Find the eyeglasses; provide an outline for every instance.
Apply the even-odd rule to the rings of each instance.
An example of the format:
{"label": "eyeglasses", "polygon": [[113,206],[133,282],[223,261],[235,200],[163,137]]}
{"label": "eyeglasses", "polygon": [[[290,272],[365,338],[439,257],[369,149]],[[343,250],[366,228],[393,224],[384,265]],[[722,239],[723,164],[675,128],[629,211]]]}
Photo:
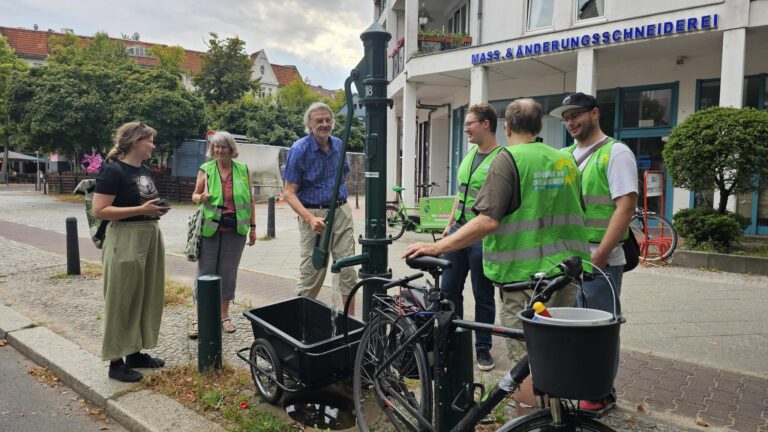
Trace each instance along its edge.
{"label": "eyeglasses", "polygon": [[566,124],[568,121],[572,121],[577,119],[578,117],[584,113],[592,111],[592,108],[586,108],[588,109],[584,109],[568,114],[563,114],[561,122],[562,124]]}
{"label": "eyeglasses", "polygon": [[479,123],[482,121],[476,120],[474,121],[469,121],[464,123],[464,127],[465,129],[469,127],[474,123]]}
{"label": "eyeglasses", "polygon": [[133,138],[136,133],[141,130],[145,128],[147,126],[142,122],[138,122],[138,124],[136,125],[128,136],[129,138]]}

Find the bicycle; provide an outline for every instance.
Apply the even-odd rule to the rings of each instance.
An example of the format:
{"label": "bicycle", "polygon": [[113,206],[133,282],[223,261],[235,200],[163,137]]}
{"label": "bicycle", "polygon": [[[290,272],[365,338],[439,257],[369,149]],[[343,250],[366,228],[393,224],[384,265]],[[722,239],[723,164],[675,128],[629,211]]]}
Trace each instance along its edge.
{"label": "bicycle", "polygon": [[[387,202],[385,213],[386,221],[386,236],[391,237],[393,241],[399,239],[407,231],[413,231],[417,229],[420,224],[420,215],[411,216],[408,212],[416,212],[420,208],[407,206],[402,197],[402,191],[407,190],[400,186],[393,186],[392,189],[397,194],[397,200]],[[421,197],[429,197],[433,187],[439,186],[436,182],[421,184],[415,186],[424,190]]]}
{"label": "bicycle", "polygon": [[[456,319],[451,302],[442,298],[439,288],[439,278],[442,270],[451,266],[448,261],[432,257],[420,257],[406,262],[413,268],[429,272],[435,281],[434,285],[427,281],[427,288],[414,286],[410,282],[424,275],[419,273],[395,281],[379,278],[385,289],[401,287],[400,295],[375,295],[372,309],[356,355],[353,374],[354,400],[359,429],[363,432],[370,432],[374,419],[364,411],[363,398],[365,390],[371,389],[378,405],[396,431],[440,431],[440,417],[433,423],[433,381],[442,374],[449,373],[444,368],[447,353],[444,343],[448,335],[455,327],[489,332],[495,335],[523,340],[530,329],[522,330]],[[608,432],[614,430],[596,420],[601,414],[579,410],[570,400],[600,398],[611,389],[612,376],[599,380],[601,384],[588,390],[594,379],[594,374],[582,374],[580,369],[567,372],[572,376],[570,386],[552,385],[554,378],[546,379],[550,372],[544,373],[538,372],[533,386],[549,393],[548,408],[542,408],[505,424],[498,431],[564,430]],[[453,410],[465,413],[452,432],[470,431],[510,394],[518,389],[523,381],[543,359],[530,348],[540,345],[529,345],[530,363],[526,355],[489,393],[478,383],[467,384],[451,403]],[[546,302],[555,291],[581,280],[581,259],[573,257],[557,265],[560,273],[549,276],[541,272],[527,281],[501,286],[506,292],[534,290],[530,304],[538,301]],[[600,353],[601,369],[609,363],[615,364],[617,346]],[[602,333],[608,329],[618,342],[618,327],[624,320],[614,316],[614,323],[599,328]],[[533,317],[533,309],[527,309],[520,314],[525,322]],[[580,364],[579,353],[573,352],[576,364]],[[541,405],[545,407],[543,392],[539,392]],[[477,391],[481,394],[479,401],[474,400]],[[593,331],[597,326],[580,328]]]}
{"label": "bicycle", "polygon": [[647,211],[641,207],[638,207],[630,223],[630,230],[637,240],[640,247],[640,259],[645,262],[662,262],[667,260],[671,257],[675,250],[678,242],[678,235],[672,223],[663,217],[651,211]]}

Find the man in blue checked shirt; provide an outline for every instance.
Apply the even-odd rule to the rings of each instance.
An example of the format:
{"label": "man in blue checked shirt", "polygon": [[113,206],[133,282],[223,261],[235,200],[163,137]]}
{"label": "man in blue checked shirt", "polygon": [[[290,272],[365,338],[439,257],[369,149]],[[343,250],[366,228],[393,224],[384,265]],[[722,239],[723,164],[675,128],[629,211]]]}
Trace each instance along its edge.
{"label": "man in blue checked shirt", "polygon": [[[316,298],[324,280],[327,268],[316,270],[312,263],[312,256],[316,235],[321,234],[326,227],[325,220],[332,196],[342,143],[340,139],[331,135],[334,125],[334,114],[325,103],[315,102],[307,109],[304,115],[305,131],[309,134],[294,142],[289,151],[283,175],[284,185],[284,199],[297,214],[300,234],[300,251],[301,255],[300,274],[296,290],[297,295]],[[349,171],[349,161],[345,160],[334,221],[330,251],[334,260],[354,255],[354,238],[351,208],[347,203],[348,194],[345,183],[346,175]],[[341,293],[344,301],[357,281],[356,273],[352,267],[344,267],[339,274],[333,274],[333,288]],[[354,313],[354,302],[350,307],[350,314]]]}

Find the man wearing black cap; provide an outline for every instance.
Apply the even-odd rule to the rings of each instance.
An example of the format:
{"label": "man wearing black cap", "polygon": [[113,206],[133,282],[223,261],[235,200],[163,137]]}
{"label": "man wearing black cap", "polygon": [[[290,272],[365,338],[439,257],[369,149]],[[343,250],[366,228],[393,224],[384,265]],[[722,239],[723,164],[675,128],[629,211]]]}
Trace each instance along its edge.
{"label": "man wearing black cap", "polygon": [[[580,92],[571,94],[564,99],[562,106],[552,111],[550,115],[561,118],[568,132],[577,143],[563,150],[572,153],[582,172],[582,191],[586,207],[587,225],[590,231],[591,255],[593,265],[599,267],[609,279],[595,269],[595,280],[584,283],[577,298],[577,306],[585,306],[610,312],[620,313],[619,298],[624,265],[626,261],[621,243],[629,237],[628,227],[637,204],[637,167],[634,154],[626,145],[609,137],[601,130],[599,122],[600,112],[596,98]],[[602,400],[580,402],[580,408],[589,410],[602,411],[612,407],[616,403],[615,389]],[[615,291],[615,305],[611,284]]]}

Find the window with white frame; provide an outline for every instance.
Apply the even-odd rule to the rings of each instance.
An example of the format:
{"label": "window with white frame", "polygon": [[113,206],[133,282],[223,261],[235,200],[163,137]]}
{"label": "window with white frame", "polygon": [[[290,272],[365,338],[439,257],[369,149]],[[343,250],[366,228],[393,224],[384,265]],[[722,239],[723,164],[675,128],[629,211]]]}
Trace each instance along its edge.
{"label": "window with white frame", "polygon": [[528,0],[528,12],[527,29],[532,30],[550,27],[554,26],[553,25],[554,0]]}
{"label": "window with white frame", "polygon": [[448,22],[448,32],[455,34],[469,34],[468,21],[468,4],[465,3],[456,9],[453,14],[449,17]]}
{"label": "window with white frame", "polygon": [[126,50],[129,56],[140,57],[151,57],[151,56],[148,51],[142,46],[133,46],[126,49]]}
{"label": "window with white frame", "polygon": [[604,16],[605,10],[605,0],[578,0],[577,5],[577,9],[576,13],[577,17],[577,20],[581,20],[595,18]]}

